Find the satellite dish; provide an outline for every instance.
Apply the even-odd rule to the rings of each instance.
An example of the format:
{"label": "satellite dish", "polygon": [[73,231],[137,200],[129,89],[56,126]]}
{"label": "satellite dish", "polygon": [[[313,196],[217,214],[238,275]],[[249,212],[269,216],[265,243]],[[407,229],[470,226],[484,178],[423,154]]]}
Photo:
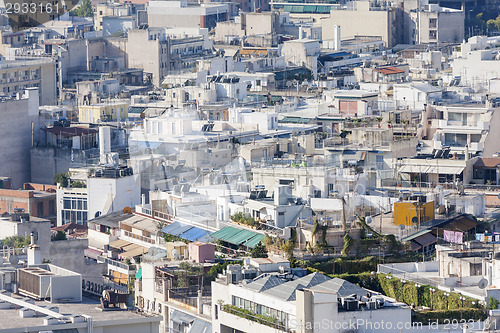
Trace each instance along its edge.
{"label": "satellite dish", "polygon": [[132,209],[130,207],[126,207],[123,209],[123,213],[126,214],[130,214],[132,213]]}
{"label": "satellite dish", "polygon": [[173,258],[177,260],[181,258],[180,257],[179,253],[177,249],[173,249],[171,252]]}
{"label": "satellite dish", "polygon": [[498,197],[500,200],[500,194],[499,192]]}
{"label": "satellite dish", "polygon": [[11,255],[9,258],[9,263],[13,265],[17,265],[19,261],[19,259],[17,255]]}
{"label": "satellite dish", "polygon": [[405,225],[404,224],[400,224],[400,230],[404,230],[405,229]]}
{"label": "satellite dish", "polygon": [[488,280],[484,278],[482,279],[478,282],[478,287],[481,289],[487,288],[486,287],[488,284]]}
{"label": "satellite dish", "polygon": [[443,190],[443,186],[441,185],[437,185],[435,188],[436,192],[442,192]]}
{"label": "satellite dish", "polygon": [[363,185],[359,184],[355,186],[355,193],[359,195],[363,195],[365,191],[365,189]]}
{"label": "satellite dish", "polygon": [[144,113],[143,111],[140,115],[141,120],[142,119],[145,119],[146,117],[145,111]]}
{"label": "satellite dish", "polygon": [[402,200],[403,202],[404,196],[401,192],[398,197],[398,198],[401,202]]}
{"label": "satellite dish", "polygon": [[365,222],[368,224],[371,224],[373,220],[371,216],[369,216],[365,218]]}
{"label": "satellite dish", "polygon": [[417,217],[413,217],[411,220],[411,222],[416,224],[417,222],[418,224],[418,218]]}

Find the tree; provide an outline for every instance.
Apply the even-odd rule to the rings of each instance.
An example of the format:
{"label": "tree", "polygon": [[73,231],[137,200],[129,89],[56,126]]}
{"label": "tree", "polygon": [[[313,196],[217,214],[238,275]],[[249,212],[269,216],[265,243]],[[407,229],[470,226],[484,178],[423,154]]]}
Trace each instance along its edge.
{"label": "tree", "polygon": [[70,12],[71,17],[72,16],[89,17],[93,17],[93,11],[92,6],[90,0],[82,0],[82,2],[80,6],[74,10]]}
{"label": "tree", "polygon": [[52,235],[51,240],[54,241],[66,240],[67,239],[65,231],[60,230],[54,235]]}
{"label": "tree", "polygon": [[263,242],[259,242],[250,252],[251,256],[254,258],[267,258],[268,256],[267,250],[265,246],[261,243]]}
{"label": "tree", "polygon": [[282,247],[282,249],[284,252],[288,261],[291,263],[289,264],[293,264],[294,260],[295,260],[294,253],[295,246],[293,242],[289,240],[285,242],[285,243]]}
{"label": "tree", "polygon": [[488,297],[487,309],[492,310],[498,309],[499,302],[496,298],[490,297]]}
{"label": "tree", "polygon": [[54,177],[54,181],[56,184],[60,184],[61,187],[67,187],[68,185],[68,183],[69,177],[67,173],[56,173]]}
{"label": "tree", "polygon": [[500,15],[494,19],[492,19],[488,20],[486,24],[488,29],[491,31],[492,30],[496,30],[500,31]]}
{"label": "tree", "polygon": [[0,242],[2,243],[0,244],[10,246],[8,247],[22,248],[29,245],[30,243],[30,236],[23,237],[21,236],[9,236],[11,237],[7,237]]}

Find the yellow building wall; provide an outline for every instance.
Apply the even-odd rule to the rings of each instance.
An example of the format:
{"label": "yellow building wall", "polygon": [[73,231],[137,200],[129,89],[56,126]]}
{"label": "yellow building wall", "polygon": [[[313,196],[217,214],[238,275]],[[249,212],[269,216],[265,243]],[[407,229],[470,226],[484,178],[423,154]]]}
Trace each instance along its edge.
{"label": "yellow building wall", "polygon": [[[416,225],[411,221],[414,217],[418,218],[417,213],[417,206],[416,202],[398,202],[394,204],[394,225],[400,225],[402,224],[407,226]],[[434,202],[432,201],[421,205],[419,209],[418,207],[420,218],[420,222],[423,222],[431,220],[435,218]]]}
{"label": "yellow building wall", "polygon": [[98,105],[85,105],[79,106],[79,121],[82,122],[95,123],[99,121],[114,120],[118,119],[118,114],[121,119],[128,118],[128,103],[120,103],[122,104]]}

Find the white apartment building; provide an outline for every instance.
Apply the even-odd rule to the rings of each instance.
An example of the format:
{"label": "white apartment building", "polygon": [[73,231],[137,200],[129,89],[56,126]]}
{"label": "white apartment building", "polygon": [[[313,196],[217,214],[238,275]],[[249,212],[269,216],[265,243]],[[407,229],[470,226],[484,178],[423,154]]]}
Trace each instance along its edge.
{"label": "white apartment building", "polygon": [[490,124],[494,124],[500,121],[500,113],[490,105],[478,106],[477,104],[471,105],[463,104],[465,105],[456,105],[428,107],[423,113],[421,138],[426,146],[435,149],[440,149],[449,145],[452,154],[464,154],[467,147],[469,153],[473,156],[482,154],[486,157],[491,157],[500,150],[500,138],[496,131],[491,130]]}
{"label": "white apartment building", "polygon": [[[384,329],[383,332],[401,332],[395,327],[411,327],[411,308],[406,305],[338,278],[332,279],[318,273],[309,274],[301,278],[288,280],[273,274],[264,274],[252,279],[246,279],[240,267],[229,266],[225,276],[221,276],[219,280],[212,282],[212,333],[222,333],[234,331],[251,332],[288,332],[293,331],[302,333],[309,332],[345,332],[345,328],[335,324],[353,322],[356,332],[364,333],[375,331],[369,323],[380,322],[391,323],[391,329]],[[267,324],[264,319],[258,322],[251,317],[244,315],[244,310],[249,310],[261,315],[263,319],[270,318]],[[362,308],[359,304],[360,300],[366,300],[368,305]],[[330,323],[330,326],[321,326],[320,323]],[[246,283],[239,283],[244,278]]]}
{"label": "white apartment building", "polygon": [[50,59],[42,59],[31,60],[9,60],[3,61],[0,65],[0,94],[7,96],[11,96],[22,92],[28,88],[38,88],[39,92],[39,101],[40,105],[51,105],[55,103],[57,99],[56,78],[56,69],[55,62]]}
{"label": "white apartment building", "polygon": [[464,31],[465,13],[463,10],[441,7],[437,4],[424,4],[423,8],[410,11],[410,26],[408,27],[409,37],[408,39],[411,44],[450,43],[454,43],[461,42],[464,37]]}
{"label": "white apartment building", "polygon": [[422,110],[424,106],[432,104],[442,99],[442,94],[443,88],[441,87],[433,86],[427,83],[421,82],[409,82],[411,83],[394,84],[393,89],[393,98],[396,103],[396,105],[402,108],[418,109]]}
{"label": "white apartment building", "polygon": [[86,224],[88,220],[101,215],[122,210],[126,207],[132,207],[140,202],[140,188],[139,175],[135,175],[131,168],[109,167],[101,167],[89,171],[90,175],[86,178],[84,187],[77,187],[58,188],[57,193],[57,224],[58,226],[68,223]]}
{"label": "white apartment building", "polygon": [[215,28],[217,22],[223,22],[229,20],[229,5],[224,3],[203,3],[199,5],[189,4],[186,0],[170,1],[165,1],[160,0],[148,2],[147,9],[149,27],[165,27],[196,28],[198,27],[211,29]]}

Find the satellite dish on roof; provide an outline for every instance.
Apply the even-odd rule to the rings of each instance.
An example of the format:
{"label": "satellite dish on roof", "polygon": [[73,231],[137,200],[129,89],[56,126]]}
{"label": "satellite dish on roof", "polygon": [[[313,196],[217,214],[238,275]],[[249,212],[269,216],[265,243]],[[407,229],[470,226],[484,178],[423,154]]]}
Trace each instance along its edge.
{"label": "satellite dish on roof", "polygon": [[418,223],[418,219],[415,215],[411,220],[412,223]]}
{"label": "satellite dish on roof", "polygon": [[443,186],[441,185],[437,185],[435,188],[436,192],[442,192],[443,190]]}
{"label": "satellite dish on roof", "polygon": [[132,209],[130,207],[126,207],[123,209],[123,213],[126,214],[130,214],[132,213]]}
{"label": "satellite dish on roof", "polygon": [[19,259],[17,255],[13,255],[9,256],[9,263],[13,265],[17,265],[19,261]]}
{"label": "satellite dish on roof", "polygon": [[405,229],[405,225],[404,224],[400,224],[400,230],[404,230]]}
{"label": "satellite dish on roof", "polygon": [[365,222],[368,224],[371,224],[373,220],[371,216],[369,216],[365,218]]}
{"label": "satellite dish on roof", "polygon": [[486,287],[488,284],[488,280],[484,278],[482,279],[478,282],[478,287],[481,289],[487,288]]}

